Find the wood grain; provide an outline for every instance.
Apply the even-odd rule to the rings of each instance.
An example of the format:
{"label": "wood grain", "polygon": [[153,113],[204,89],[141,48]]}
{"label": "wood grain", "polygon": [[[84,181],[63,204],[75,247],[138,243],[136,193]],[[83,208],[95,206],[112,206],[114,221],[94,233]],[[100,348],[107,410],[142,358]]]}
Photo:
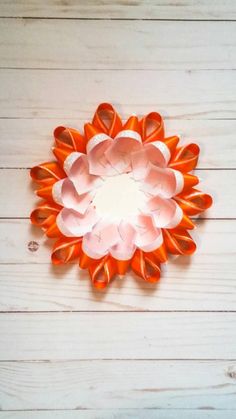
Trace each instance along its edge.
{"label": "wood grain", "polygon": [[[53,131],[56,126],[61,125],[74,127],[82,132],[84,120],[73,120],[66,118],[59,118],[57,119],[0,119],[0,131],[3,140],[0,143],[0,167],[7,168],[31,167],[39,163],[47,160],[51,158],[51,148],[53,144]],[[193,141],[198,143],[201,149],[200,158],[198,164],[198,168],[218,168],[225,169],[236,168],[236,151],[235,142],[236,120],[191,120],[165,119],[166,137],[176,134],[180,136],[182,145]],[[93,117],[91,112],[90,118]]]}
{"label": "wood grain", "polygon": [[92,71],[54,70],[0,70],[0,118],[62,118],[90,120],[92,114],[100,102],[108,101],[113,103],[124,118],[135,112],[142,115],[156,109],[165,117],[185,119],[236,119],[236,93],[235,74],[234,70],[202,71],[169,71],[147,70],[143,71],[127,70],[96,70]]}
{"label": "wood grain", "polygon": [[[123,279],[116,278],[105,292],[95,291],[92,287],[86,271],[81,271],[77,265],[54,267],[50,264],[50,254],[52,241],[45,240],[41,232],[31,227],[28,220],[15,220],[7,221],[3,220],[0,225],[1,229],[0,256],[1,267],[0,278],[1,295],[0,300],[0,311],[63,311],[73,310],[106,311],[179,310],[225,310],[235,310],[236,289],[235,284],[236,269],[235,246],[236,221],[216,221],[198,222],[197,237],[198,248],[196,253],[189,259],[185,257],[170,260],[167,266],[162,266],[162,278],[159,284],[148,285],[133,275],[129,274]],[[38,250],[34,252],[30,251],[28,245],[32,240],[38,244]]]}
{"label": "wood grain", "polygon": [[236,349],[235,345],[236,333],[236,313],[215,313],[211,312],[203,313],[188,313],[154,312],[150,313],[128,312],[106,313],[102,312],[90,313],[0,313],[0,360],[43,360],[54,359],[58,360],[91,359],[223,359],[236,360]]}
{"label": "wood grain", "polygon": [[[137,409],[116,409],[112,408],[107,410],[103,409],[92,409],[86,410],[82,409],[72,410],[40,410],[42,409],[23,411],[10,411],[0,412],[0,419],[122,419],[196,419],[222,419],[222,409],[218,410],[207,407],[203,409],[163,409],[159,408]],[[228,409],[223,411],[224,419],[231,419],[236,411],[233,409]]]}
{"label": "wood grain", "polygon": [[[173,22],[135,21],[81,21],[71,20],[63,21],[63,32],[61,20],[39,20],[0,19],[1,42],[0,47],[0,67],[5,68],[42,68],[77,69],[165,69],[229,69],[236,68],[236,22],[216,22],[213,26],[211,22],[187,22],[177,21]],[[19,48],[19,38],[21,44],[24,48]],[[96,45],[99,38],[99,47]]]}
{"label": "wood grain", "polygon": [[184,0],[180,3],[176,1],[164,0],[160,1],[154,0],[143,1],[131,0],[120,0],[115,2],[112,0],[103,1],[103,0],[70,0],[62,0],[58,1],[54,0],[46,1],[48,0],[17,0],[13,2],[9,0],[1,0],[0,7],[0,15],[9,17],[45,17],[72,18],[121,19],[168,19],[172,20],[181,19],[191,19],[202,20],[206,19],[215,20],[229,20],[236,19],[236,10],[234,0],[215,0],[212,3],[207,0]]}
{"label": "wood grain", "polygon": [[[232,0],[186,0],[180,1],[128,0],[47,0],[0,0],[0,218],[0,290],[0,419],[230,419],[235,416],[236,338],[236,289],[235,285],[236,267],[235,247],[236,227],[234,198],[236,167],[235,131],[236,127],[235,48],[236,3]],[[87,272],[80,271],[77,264],[55,268],[49,263],[52,241],[48,240],[25,219],[36,201],[26,169],[50,157],[51,131],[57,125],[68,125],[81,128],[102,101],[113,102],[124,119],[134,112],[140,115],[156,110],[166,118],[166,135],[181,134],[185,143],[194,140],[200,144],[202,151],[197,173],[202,179],[202,189],[214,195],[214,207],[202,217],[218,219],[199,220],[193,235],[199,248],[193,257],[173,259],[163,269],[162,279],[156,286],[144,283],[129,273],[124,279],[117,278],[106,291],[100,292],[93,290]]]}
{"label": "wood grain", "polygon": [[[92,288],[87,272],[79,270],[78,265],[53,267],[49,264],[12,264],[1,265],[0,276],[0,312],[47,311],[183,311],[235,311],[236,303],[236,288],[235,284],[236,268],[236,259],[233,254],[221,253],[220,249],[216,249],[214,254],[209,255],[207,251],[203,254],[198,253],[192,257],[191,262],[183,257],[176,260],[170,260],[167,266],[162,266],[162,276],[159,284],[148,284],[129,272],[124,279],[115,278],[106,291],[97,291]],[[205,231],[202,240],[208,240],[209,247],[215,236],[210,232]],[[227,235],[221,233],[222,248],[227,239]],[[207,239],[207,233],[211,236]]]}
{"label": "wood grain", "polygon": [[[226,409],[230,406],[232,418],[236,409],[235,393],[235,362],[216,361],[212,362],[201,361],[193,362],[153,361],[113,361],[35,362],[0,363],[1,388],[0,401],[3,409],[56,409],[76,409],[82,416],[67,416],[70,418],[79,417],[91,419],[112,418],[112,419],[136,417],[134,413],[143,418],[166,418],[170,419],[179,418],[179,413],[186,409],[185,418],[206,418],[210,416],[201,416],[202,410],[208,411],[220,409]],[[156,412],[150,410],[150,416],[140,416],[138,408],[156,409]],[[123,416],[124,408],[135,409],[130,411],[131,416]],[[115,416],[111,416],[114,405],[119,409]],[[195,416],[191,409],[198,409],[199,416]],[[174,417],[172,409],[177,409]],[[159,409],[168,409],[165,413]],[[106,406],[107,412],[101,411]],[[89,410],[98,409],[97,413]],[[216,418],[220,418],[216,411]]]}
{"label": "wood grain", "polygon": [[[50,263],[50,252],[52,248],[53,240],[45,237],[40,229],[30,225],[29,219],[25,220],[0,220],[0,263],[39,263]],[[236,220],[199,220],[197,224],[197,228],[192,234],[198,246],[197,253],[190,259],[193,264],[195,256],[199,255],[206,263],[208,260],[208,269],[212,267],[212,264],[217,262],[222,254],[221,264],[224,256],[226,263],[229,257],[235,258],[235,244]],[[38,249],[35,253],[29,250],[29,241],[36,241],[38,245]]]}
{"label": "wood grain", "polygon": [[[0,217],[28,217],[33,209],[40,202],[40,199],[34,195],[33,191],[37,189],[37,185],[32,183],[29,175],[29,171],[25,169],[2,169],[0,172],[0,186],[2,198],[0,202]],[[199,189],[211,194],[214,200],[214,205],[207,211],[202,214],[200,218],[236,218],[236,210],[232,196],[236,186],[236,170],[219,171],[217,170],[206,171],[202,170],[197,170],[196,173],[199,177],[201,181],[198,185]],[[225,187],[227,183],[227,187],[224,192],[224,197],[222,201],[221,197],[221,192]],[[5,188],[7,184],[11,185],[11,188]]]}

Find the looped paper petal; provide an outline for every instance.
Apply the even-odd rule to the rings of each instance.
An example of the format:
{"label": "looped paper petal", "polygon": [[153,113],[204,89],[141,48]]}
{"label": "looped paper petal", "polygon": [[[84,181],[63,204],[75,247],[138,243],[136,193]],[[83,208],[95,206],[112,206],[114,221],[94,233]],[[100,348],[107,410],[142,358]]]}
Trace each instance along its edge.
{"label": "looped paper petal", "polygon": [[206,194],[203,193],[195,189],[190,189],[190,190],[175,197],[175,199],[178,203],[184,212],[189,215],[192,216],[196,215],[204,211],[209,208],[212,204],[212,199],[210,195]]}
{"label": "looped paper petal", "polygon": [[140,122],[141,129],[143,142],[150,142],[154,141],[161,140],[164,138],[164,123],[162,118],[160,114],[156,112],[151,112],[143,118]]}
{"label": "looped paper petal", "polygon": [[33,180],[36,182],[45,186],[51,185],[61,178],[65,177],[65,173],[63,169],[61,168],[57,162],[47,162],[34,167],[30,170],[30,174]]}
{"label": "looped paper petal", "polygon": [[108,284],[116,272],[116,268],[115,261],[111,259],[112,258],[106,256],[101,260],[98,261],[94,263],[89,267],[89,271],[92,282],[95,287],[99,289],[105,288]]}
{"label": "looped paper petal", "polygon": [[178,148],[171,159],[170,164],[169,166],[174,169],[179,170],[182,172],[188,172],[192,170],[196,167],[198,160],[200,149],[198,145],[193,143]]}
{"label": "looped paper petal", "polygon": [[106,134],[111,137],[114,138],[117,134],[122,128],[122,122],[120,117],[115,110],[111,104],[107,103],[103,103],[98,106],[98,107],[94,115],[92,123],[93,125]]}
{"label": "looped paper petal", "polygon": [[106,255],[112,246],[119,242],[120,236],[117,225],[106,220],[100,220],[94,227],[91,233],[86,234],[83,239],[82,247],[84,252],[90,257],[94,259],[98,259]]}
{"label": "looped paper petal", "polygon": [[114,246],[110,248],[110,252],[113,257],[119,260],[123,261],[127,261],[131,259],[135,251],[136,247],[134,243],[134,242],[136,235],[136,231],[134,227],[128,222],[122,220],[118,227],[119,234],[120,236],[118,242]]}
{"label": "looped paper petal", "polygon": [[142,190],[151,194],[152,195],[158,195],[164,198],[170,198],[180,192],[183,188],[184,183],[184,179],[181,173],[171,169],[165,169],[161,168],[151,165],[142,185]]}
{"label": "looped paper petal", "polygon": [[33,225],[39,226],[43,228],[49,228],[55,220],[57,216],[61,209],[60,205],[55,204],[51,204],[46,202],[44,202],[37,206],[35,210],[33,210],[30,216],[31,221]]}
{"label": "looped paper petal", "polygon": [[156,259],[156,258],[137,249],[133,258],[131,262],[131,266],[133,270],[135,273],[146,281],[151,283],[156,282],[160,279],[160,265]]}
{"label": "looped paper petal", "polygon": [[89,163],[89,170],[91,174],[102,176],[111,176],[117,173],[116,172],[109,161],[106,156],[106,152],[111,146],[113,142],[113,139],[105,133],[100,131],[100,130],[91,124],[87,123],[85,126],[85,131],[88,142],[87,143],[87,151]]}
{"label": "looped paper petal", "polygon": [[86,150],[86,142],[84,136],[81,135],[77,130],[70,128],[69,128],[62,126],[58,126],[54,131],[54,136],[55,142],[57,146],[58,147],[62,149],[73,151],[78,151],[84,153]]}
{"label": "looped paper petal", "polygon": [[183,216],[183,212],[182,210],[173,199],[164,199],[158,196],[155,196],[150,199],[147,204],[147,208],[152,215],[154,222],[155,226],[159,228],[173,228],[177,226],[181,221]]}
{"label": "looped paper petal", "polygon": [[154,165],[162,168],[166,166],[170,158],[170,152],[168,148],[164,142],[156,141],[155,142],[146,144],[145,146],[138,150],[133,152],[131,155],[131,162],[133,173],[134,179],[138,180],[143,179],[146,175],[149,169],[150,163]]}
{"label": "looped paper petal", "polygon": [[135,242],[136,246],[145,251],[145,252],[149,252],[157,248],[162,244],[163,240],[162,233],[160,229],[156,228],[150,215],[146,215],[142,214],[134,218],[134,227],[136,231]]}
{"label": "looped paper petal", "polygon": [[122,173],[126,172],[131,169],[131,157],[132,153],[140,149],[142,142],[138,120],[136,116],[131,116],[128,120],[121,131],[117,135],[111,145],[107,150],[105,154],[112,167],[114,167],[118,173]]}
{"label": "looped paper petal", "polygon": [[70,238],[63,237],[56,241],[54,245],[53,250],[51,257],[52,262],[56,265],[66,263],[79,257],[81,249],[81,238],[74,239]]}
{"label": "looped paper petal", "polygon": [[70,179],[73,183],[75,187],[78,194],[84,194],[101,185],[102,181],[98,176],[92,175],[90,174],[89,167],[88,159],[86,155],[79,153],[73,153],[65,160],[64,167]]}
{"label": "looped paper petal", "polygon": [[89,207],[85,214],[81,214],[71,209],[63,208],[60,212],[57,217],[57,224],[59,229],[64,236],[69,237],[78,237],[82,236],[91,231],[93,226],[95,225],[98,220],[98,215],[93,207]]}
{"label": "looped paper petal", "polygon": [[92,201],[93,197],[93,193],[86,193],[79,195],[76,190],[75,186],[69,178],[67,178],[59,181],[54,184],[52,188],[52,194],[54,201],[60,205],[69,209],[73,209],[79,213],[84,214],[87,209]]}
{"label": "looped paper petal", "polygon": [[163,230],[163,234],[165,242],[168,252],[178,255],[180,254],[185,255],[189,255],[193,253],[196,249],[196,245],[191,237],[186,230],[184,230],[176,228],[177,229],[169,230]]}

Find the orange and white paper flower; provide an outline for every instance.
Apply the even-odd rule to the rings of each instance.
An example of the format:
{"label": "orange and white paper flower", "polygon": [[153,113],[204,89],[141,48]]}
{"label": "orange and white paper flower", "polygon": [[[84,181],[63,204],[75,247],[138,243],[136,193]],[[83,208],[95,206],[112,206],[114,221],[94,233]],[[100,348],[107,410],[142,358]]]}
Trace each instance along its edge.
{"label": "orange and white paper flower", "polygon": [[44,163],[31,169],[31,176],[40,186],[36,193],[43,200],[31,214],[32,223],[42,227],[48,237],[56,239],[52,254],[52,263],[57,264],[66,263],[74,259],[78,259],[80,267],[88,269],[93,283],[97,288],[104,288],[115,274],[124,275],[129,268],[146,281],[155,282],[160,278],[160,264],[166,262],[168,253],[189,255],[195,251],[196,246],[188,231],[194,228],[193,221],[188,217],[196,215],[208,208],[212,203],[211,197],[194,188],[198,183],[198,178],[190,173],[196,166],[200,149],[195,143],[179,147],[179,138],[175,136],[165,139],[163,120],[158,113],[152,112],[140,120],[135,116],[131,116],[123,125],[120,117],[111,105],[103,103],[97,108],[92,122],[84,125],[84,136],[74,129],[59,127],[54,130],[55,142],[54,154],[57,161]]}

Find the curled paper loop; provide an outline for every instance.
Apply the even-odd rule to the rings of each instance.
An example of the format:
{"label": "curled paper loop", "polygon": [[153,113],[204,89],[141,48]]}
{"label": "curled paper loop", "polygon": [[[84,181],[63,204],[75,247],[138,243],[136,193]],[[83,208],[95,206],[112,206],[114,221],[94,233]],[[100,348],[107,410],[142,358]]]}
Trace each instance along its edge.
{"label": "curled paper loop", "polygon": [[109,137],[113,138],[121,131],[122,127],[122,122],[120,117],[111,104],[107,103],[103,103],[98,106],[93,118],[92,124],[102,132],[103,132],[109,136]]}
{"label": "curled paper loop", "polygon": [[185,173],[195,169],[196,165],[197,165],[200,149],[198,145],[193,143],[189,144],[181,147],[176,150],[171,159],[170,163],[170,167],[177,170],[180,170]]}
{"label": "curled paper loop", "polygon": [[104,258],[98,261],[97,261],[90,265],[89,270],[90,276],[93,284],[96,288],[101,289],[105,288],[109,283],[111,279],[115,274],[116,273],[116,269],[115,262],[109,257],[104,257]]}
{"label": "curled paper loop", "polygon": [[97,108],[91,122],[85,123],[83,135],[76,129],[59,126],[54,131],[55,146],[53,150],[56,161],[43,163],[31,169],[30,173],[32,178],[39,186],[37,196],[43,199],[31,213],[31,222],[43,229],[47,237],[56,239],[52,253],[52,262],[57,265],[77,260],[80,268],[88,270],[93,284],[98,289],[104,289],[115,275],[123,276],[130,269],[148,283],[160,280],[161,264],[167,262],[169,254],[182,255],[191,255],[197,247],[189,233],[195,226],[191,218],[212,206],[212,198],[195,188],[200,179],[191,172],[196,166],[199,155],[199,146],[193,143],[181,146],[179,137],[175,136],[165,137],[163,119],[159,113],[152,112],[140,119],[133,114],[124,124],[113,106],[108,103],[102,103]]}
{"label": "curled paper loop", "polygon": [[54,245],[51,257],[53,264],[57,265],[67,263],[79,257],[81,253],[81,243],[82,239],[80,238],[75,239],[73,238],[63,237],[56,241]]}
{"label": "curled paper loop", "polygon": [[159,113],[155,112],[151,112],[143,118],[141,119],[140,123],[142,134],[142,138],[145,143],[164,139],[164,124],[163,119]]}
{"label": "curled paper loop", "polygon": [[49,162],[47,163],[43,163],[39,165],[32,168],[30,172],[32,179],[36,182],[41,185],[47,186],[52,184],[64,177],[65,175],[63,168],[60,166],[58,162]]}
{"label": "curled paper loop", "polygon": [[187,192],[180,194],[179,195],[175,197],[175,199],[184,212],[190,216],[193,216],[198,214],[208,209],[212,204],[212,199],[210,195],[202,193],[196,189],[192,188],[187,191]]}
{"label": "curled paper loop", "polygon": [[131,266],[133,270],[135,273],[146,281],[151,283],[156,282],[160,279],[160,265],[154,254],[146,254],[142,251],[138,249],[135,254],[131,262]]}
{"label": "curled paper loop", "polygon": [[58,126],[54,131],[54,137],[56,146],[60,149],[64,149],[66,151],[76,151],[84,153],[86,150],[86,142],[84,136],[83,136],[76,130],[71,128],[67,128],[63,126]]}

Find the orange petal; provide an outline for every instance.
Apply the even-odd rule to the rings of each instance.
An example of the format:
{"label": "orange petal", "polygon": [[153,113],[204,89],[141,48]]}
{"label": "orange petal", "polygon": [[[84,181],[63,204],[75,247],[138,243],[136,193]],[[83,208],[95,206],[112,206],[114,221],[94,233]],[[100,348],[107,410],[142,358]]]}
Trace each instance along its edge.
{"label": "orange petal", "polygon": [[111,137],[115,137],[122,128],[122,122],[120,117],[111,104],[107,103],[101,103],[98,107],[94,115],[92,123],[94,126]]}
{"label": "orange petal", "polygon": [[65,177],[66,175],[64,171],[59,165],[57,162],[46,162],[34,167],[30,170],[30,174],[33,180],[38,183],[46,186],[51,185],[57,181]]}
{"label": "orange petal", "polygon": [[114,259],[116,264],[116,270],[118,274],[123,276],[124,275],[125,275],[130,265],[131,260],[120,260]]}
{"label": "orange petal", "polygon": [[114,260],[109,256],[105,256],[105,257],[98,261],[97,261],[90,266],[89,269],[90,276],[93,284],[97,289],[102,289],[106,287],[116,273],[116,268]]}
{"label": "orange petal", "polygon": [[173,254],[177,254],[188,255],[192,254],[196,249],[196,245],[191,237],[187,231],[183,229],[179,229],[178,228],[170,230],[164,229],[163,230],[163,235],[165,244],[168,251],[169,252]]}
{"label": "orange petal", "polygon": [[54,223],[59,212],[61,208],[61,207],[54,203],[49,203],[43,202],[34,209],[30,215],[31,223],[37,226],[39,226],[43,228],[48,228]]}
{"label": "orange petal", "polygon": [[52,238],[58,238],[62,236],[62,234],[60,230],[58,229],[57,224],[55,221],[46,231],[45,233],[47,237]]}
{"label": "orange petal", "polygon": [[99,129],[90,123],[86,123],[84,126],[85,138],[86,136],[87,141],[88,141],[95,136],[95,135],[100,134],[102,133],[101,129]]}
{"label": "orange petal", "polygon": [[97,261],[97,260],[90,257],[81,249],[80,259],[79,261],[79,265],[81,269],[85,269],[90,268],[88,267]]}
{"label": "orange petal", "polygon": [[183,174],[184,182],[183,192],[184,191],[185,191],[191,188],[199,183],[199,178],[197,176],[190,174]]}
{"label": "orange petal", "polygon": [[183,214],[183,217],[181,221],[178,225],[177,228],[190,229],[194,229],[195,227],[195,226],[192,220],[185,214]]}
{"label": "orange petal", "polygon": [[172,158],[169,167],[170,167],[174,169],[179,170],[182,172],[188,172],[192,170],[196,167],[198,160],[200,149],[198,145],[193,143],[181,147],[177,149]]}
{"label": "orange petal", "polygon": [[163,242],[161,246],[157,249],[149,253],[152,253],[155,257],[159,263],[165,263],[167,261],[168,257],[166,249],[164,242]]}
{"label": "orange petal", "polygon": [[212,198],[209,194],[205,194],[195,189],[190,189],[190,190],[184,193],[182,193],[175,197],[175,201],[176,200],[178,204],[187,215],[193,216],[198,214],[204,211],[209,208],[212,204]]}
{"label": "orange petal", "polygon": [[66,150],[61,148],[55,147],[56,148],[52,148],[52,150],[59,163],[62,165],[60,166],[64,166],[64,163],[66,159],[71,153],[71,151],[70,150]]}
{"label": "orange petal", "polygon": [[36,191],[37,196],[38,196],[48,201],[55,201],[53,200],[52,191],[53,185],[49,185],[49,186],[44,187]]}
{"label": "orange petal", "polygon": [[60,264],[66,263],[70,261],[79,257],[81,249],[81,238],[71,238],[63,237],[57,241],[54,245],[52,255],[51,254],[52,263],[57,265]]}
{"label": "orange petal", "polygon": [[86,142],[84,137],[76,130],[71,128],[67,128],[63,126],[58,126],[54,131],[54,136],[57,147],[67,150],[83,152],[84,153],[86,149]]}
{"label": "orange petal", "polygon": [[137,116],[133,115],[132,115],[126,122],[123,127],[122,130],[131,130],[136,132],[140,134],[141,136],[141,131],[139,123]]}
{"label": "orange petal", "polygon": [[139,249],[137,249],[133,257],[131,262],[131,266],[134,272],[139,276],[148,282],[157,282],[160,278],[160,265],[157,261],[155,257],[155,256],[150,253],[146,254],[142,251]]}
{"label": "orange petal", "polygon": [[165,138],[163,141],[169,149],[171,156],[173,155],[176,149],[176,147],[179,141],[179,138],[176,136],[172,136],[174,137]]}
{"label": "orange petal", "polygon": [[162,118],[160,114],[155,112],[151,112],[143,118],[140,122],[141,130],[142,134],[142,138],[145,143],[164,139],[164,123]]}

